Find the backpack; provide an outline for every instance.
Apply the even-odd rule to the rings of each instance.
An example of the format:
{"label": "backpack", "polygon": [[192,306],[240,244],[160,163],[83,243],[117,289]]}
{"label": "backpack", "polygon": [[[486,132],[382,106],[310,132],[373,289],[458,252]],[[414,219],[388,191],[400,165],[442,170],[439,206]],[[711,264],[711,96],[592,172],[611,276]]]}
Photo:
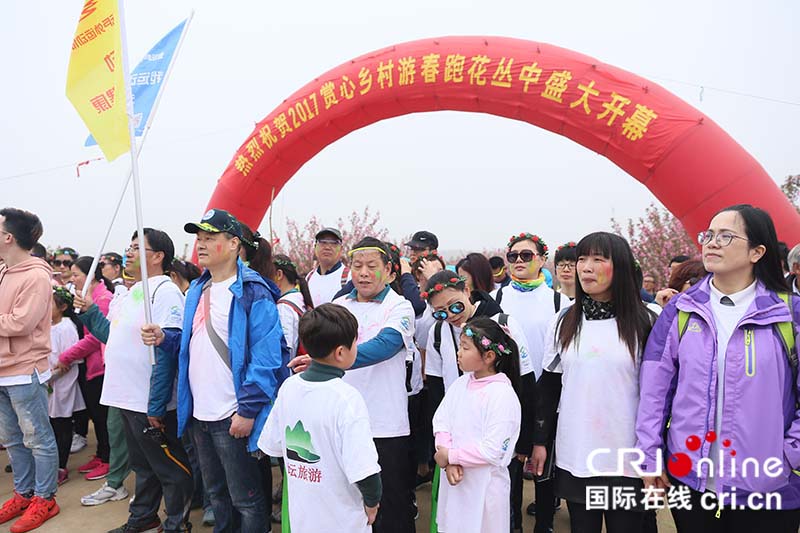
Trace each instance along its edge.
{"label": "backpack", "polygon": [[[553,291],[553,298],[554,310],[557,315],[560,309],[561,303],[561,293],[557,291]],[[498,305],[501,305],[503,289],[505,287],[500,287],[496,293],[495,300]]]}
{"label": "backpack", "polygon": [[[298,316],[298,317],[302,317],[304,313],[295,303],[287,299],[281,298],[277,300],[276,304],[284,304],[290,307]],[[309,354],[303,345],[302,341],[298,338],[298,344],[296,356],[303,355]]]}
{"label": "backpack", "polygon": [[[441,355],[441,333],[443,321],[436,321],[434,329],[434,350]],[[504,313],[499,313],[497,322],[501,326],[507,327],[509,315]],[[464,375],[460,367],[456,364],[459,376]],[[453,335],[454,348],[456,344],[455,336]],[[450,327],[451,335],[453,333],[452,326]]]}
{"label": "backpack", "polygon": [[[794,327],[792,320],[778,323],[772,325],[783,344],[793,378],[793,383],[796,383],[798,375],[798,356],[795,344]],[[687,329],[689,320],[691,313],[686,311],[678,310],[678,323],[679,343]],[[788,306],[790,314],[792,312],[789,293],[781,292],[777,295]],[[745,343],[749,344],[748,330],[746,330]]]}

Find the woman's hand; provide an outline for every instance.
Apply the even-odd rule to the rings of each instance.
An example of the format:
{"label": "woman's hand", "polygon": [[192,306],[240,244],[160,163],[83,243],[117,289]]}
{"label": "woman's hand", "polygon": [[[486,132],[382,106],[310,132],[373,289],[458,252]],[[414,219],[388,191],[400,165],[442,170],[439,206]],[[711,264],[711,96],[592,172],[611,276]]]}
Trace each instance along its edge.
{"label": "woman's hand", "polygon": [[657,292],[655,299],[656,303],[662,307],[666,306],[670,299],[679,293],[675,290],[670,288],[666,288]]}
{"label": "woman's hand", "polygon": [[533,454],[531,458],[532,467],[534,472],[536,476],[542,476],[544,467],[547,457],[547,447],[540,445],[535,445],[533,450]]}

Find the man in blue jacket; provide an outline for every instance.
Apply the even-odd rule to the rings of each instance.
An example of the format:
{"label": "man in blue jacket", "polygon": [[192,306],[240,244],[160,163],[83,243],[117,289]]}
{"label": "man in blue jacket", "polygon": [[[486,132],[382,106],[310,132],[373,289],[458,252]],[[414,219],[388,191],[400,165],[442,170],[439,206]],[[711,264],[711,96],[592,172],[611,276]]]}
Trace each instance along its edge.
{"label": "man in blue jacket", "polygon": [[216,531],[262,532],[267,530],[267,501],[263,492],[257,461],[250,453],[257,451],[257,441],[270,410],[282,375],[282,331],[275,303],[278,288],[238,260],[243,238],[241,225],[229,212],[213,208],[197,223],[186,224],[185,231],[197,234],[198,263],[207,270],[193,282],[187,294],[183,326],[187,334],[165,331],[152,324],[141,329],[145,344],[161,345],[162,351],[178,355],[178,432],[191,431],[197,450],[200,466],[216,519]]}

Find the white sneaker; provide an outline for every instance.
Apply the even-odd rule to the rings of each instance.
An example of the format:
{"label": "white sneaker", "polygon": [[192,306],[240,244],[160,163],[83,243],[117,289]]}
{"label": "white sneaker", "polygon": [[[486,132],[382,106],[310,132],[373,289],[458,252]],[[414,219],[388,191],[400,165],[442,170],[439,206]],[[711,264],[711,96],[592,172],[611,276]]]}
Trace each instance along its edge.
{"label": "white sneaker", "polygon": [[126,488],[122,486],[117,489],[112,488],[105,482],[102,487],[93,493],[81,498],[81,504],[85,506],[94,506],[103,504],[109,501],[118,501],[127,498],[129,494]]}
{"label": "white sneaker", "polygon": [[78,452],[87,446],[87,438],[78,434],[74,434],[72,440],[70,451],[71,455]]}

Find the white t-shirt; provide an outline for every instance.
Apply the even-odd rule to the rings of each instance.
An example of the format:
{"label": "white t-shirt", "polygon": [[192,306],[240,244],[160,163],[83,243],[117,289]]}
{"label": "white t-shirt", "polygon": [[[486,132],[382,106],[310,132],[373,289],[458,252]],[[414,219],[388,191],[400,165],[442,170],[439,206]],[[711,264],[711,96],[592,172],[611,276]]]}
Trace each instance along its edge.
{"label": "white t-shirt", "polygon": [[230,290],[231,285],[237,280],[235,275],[226,280],[214,283],[202,293],[193,320],[192,331],[189,347],[189,358],[188,377],[193,400],[193,417],[198,420],[209,422],[224,420],[233,414],[239,408],[231,370],[221,358],[211,341],[207,330],[204,304],[205,292],[210,291],[210,312],[213,329],[226,346],[228,345],[228,325],[233,295]]}
{"label": "white t-shirt", "polygon": [[[452,326],[446,322],[442,322],[441,331],[441,340],[440,353],[434,347],[436,323],[431,326],[427,336],[428,342],[426,350],[426,375],[442,377],[446,392],[450,386],[459,376],[459,370],[457,362],[457,354],[460,336],[462,328]],[[526,337],[519,322],[513,316],[508,316],[508,327],[512,337],[518,345],[520,365],[520,375],[526,375],[533,371],[533,366],[528,347]],[[499,313],[490,318],[499,323]]]}
{"label": "white t-shirt", "polygon": [[[306,306],[302,295],[299,291],[295,291],[282,295],[277,304],[277,308],[286,343],[290,350],[290,360],[296,356],[299,343],[299,322],[301,314],[306,313]],[[300,315],[295,308],[284,301],[290,302],[300,310]]]}
{"label": "white t-shirt", "polygon": [[338,298],[333,302],[346,307],[358,319],[359,329],[357,342],[361,344],[377,336],[382,329],[389,328],[396,330],[402,335],[405,347],[389,359],[368,367],[348,370],[343,379],[358,390],[366,402],[370,417],[370,423],[374,438],[386,438],[410,435],[407,405],[406,374],[406,359],[409,351],[413,350],[413,341],[415,318],[412,306],[406,299],[389,289],[382,301],[359,302],[348,295]]}
{"label": "white t-shirt", "polygon": [[307,279],[309,290],[315,307],[325,303],[330,303],[350,278],[349,272],[345,276],[343,269],[347,267],[342,264],[335,270],[327,272],[325,275],[320,274],[315,268]]}
{"label": "white t-shirt", "polygon": [[[141,327],[145,324],[144,297],[141,282],[137,282],[128,291],[116,293],[110,304],[108,316],[110,327],[105,353],[105,374],[100,404],[147,414],[150,381],[152,368],[148,347],[144,345],[141,339]],[[149,278],[149,288],[151,293],[153,322],[164,328],[182,328],[184,304],[184,297],[179,288],[165,274]],[[176,407],[175,397],[177,386],[173,390],[173,396],[167,407],[170,411]]]}
{"label": "white t-shirt", "polygon": [[[84,400],[78,385],[79,368],[77,363],[73,363],[67,371],[56,375],[51,381],[51,392],[48,398],[48,410],[50,418],[69,418],[75,412],[86,408]],[[51,326],[51,353],[49,357],[50,368],[54,368],[58,364],[60,355],[79,341],[78,331],[74,323],[68,318],[64,317],[59,323]]]}
{"label": "white t-shirt", "polygon": [[380,472],[377,453],[370,428],[368,411],[363,399],[356,389],[337,378],[321,382],[307,382],[298,374],[287,379],[282,386],[258,442],[259,448],[270,456],[285,458],[289,500],[289,515],[282,518],[290,521],[292,531],[298,533],[313,533],[329,531],[370,532],[372,528],[367,523],[363,499],[355,483]]}
{"label": "white t-shirt", "polygon": [[[717,391],[715,417],[715,431],[717,435],[723,435],[722,419],[724,400],[724,383],[726,355],[729,342],[739,322],[744,316],[748,308],[755,299],[756,291],[756,282],[739,292],[727,296],[736,305],[727,306],[720,303],[721,299],[726,296],[715,287],[713,281],[709,282],[710,290],[710,299],[712,315],[717,331]],[[711,443],[709,455],[715,465],[715,470],[719,468],[719,444],[720,438]],[[707,479],[707,489],[716,492],[716,482],[714,476],[709,475]]]}
{"label": "white t-shirt", "polygon": [[[519,322],[525,335],[536,378],[538,380],[542,372],[542,359],[545,348],[545,335],[550,324],[556,313],[554,303],[554,291],[543,283],[534,290],[525,292],[515,289],[511,284],[502,289],[502,297],[500,305],[506,313],[516,318]],[[560,312],[572,304],[567,296],[560,294]]]}
{"label": "white t-shirt", "polygon": [[[562,373],[562,388],[556,442],[556,465],[577,477],[594,477],[601,472],[607,474],[618,470],[617,449],[634,447],[636,443],[635,424],[639,400],[639,374],[641,354],[634,361],[627,347],[619,337],[615,318],[603,320],[586,320],[584,315],[577,349],[574,341],[562,354],[555,340],[557,319],[553,319],[546,335],[547,342],[543,362],[547,371]],[[598,448],[609,448],[612,452],[594,457],[593,466],[598,473],[593,474],[586,463],[590,453]],[[624,477],[638,477],[625,461],[623,473]]]}

